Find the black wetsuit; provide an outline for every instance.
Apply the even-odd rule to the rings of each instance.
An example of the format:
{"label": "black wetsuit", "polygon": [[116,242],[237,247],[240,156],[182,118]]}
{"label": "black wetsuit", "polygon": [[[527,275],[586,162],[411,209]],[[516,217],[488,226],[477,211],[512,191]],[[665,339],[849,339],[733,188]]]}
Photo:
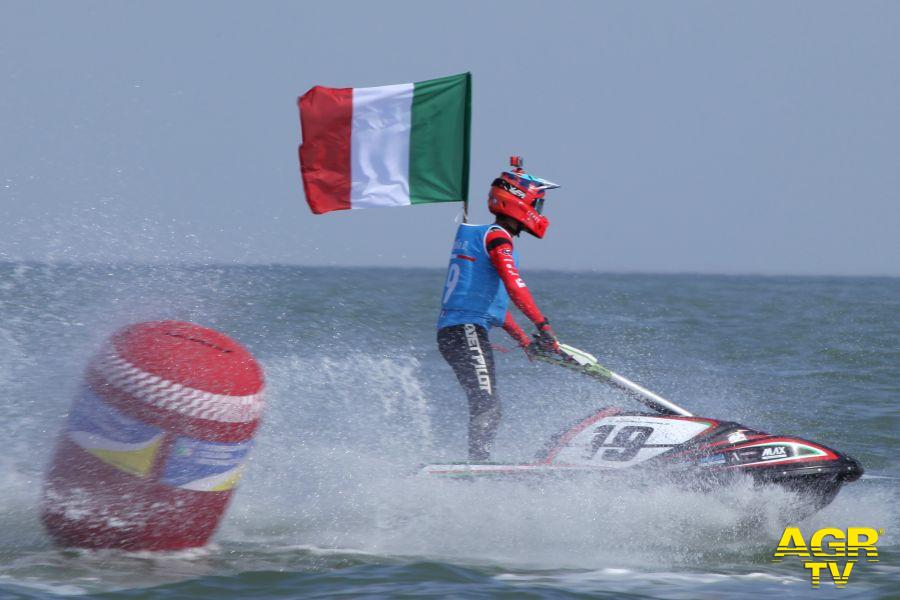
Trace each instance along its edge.
{"label": "black wetsuit", "polygon": [[439,351],[452,368],[467,396],[469,408],[468,443],[469,461],[484,461],[489,459],[491,448],[501,417],[501,408],[500,399],[497,393],[493,353],[489,343],[487,330],[480,325],[470,324],[450,325],[438,330],[437,337]]}

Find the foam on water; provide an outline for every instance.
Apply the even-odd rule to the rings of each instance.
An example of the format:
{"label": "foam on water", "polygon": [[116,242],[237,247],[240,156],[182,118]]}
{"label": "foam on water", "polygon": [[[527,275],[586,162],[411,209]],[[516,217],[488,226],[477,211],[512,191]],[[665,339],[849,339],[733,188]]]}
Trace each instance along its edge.
{"label": "foam on water", "polygon": [[[303,541],[322,546],[348,547],[375,553],[549,568],[599,568],[609,565],[696,565],[734,555],[749,557],[770,550],[783,524],[780,516],[797,498],[778,487],[753,488],[748,480],[707,494],[653,479],[612,481],[593,479],[529,481],[456,481],[414,476],[414,466],[430,459],[421,384],[417,384],[407,356],[394,360],[356,357],[353,364],[375,366],[377,370],[360,368],[344,378],[334,376],[336,359],[324,356],[320,361],[329,367],[310,374],[313,360],[296,358],[265,365],[272,381],[270,418],[262,433],[257,458],[222,536],[227,539]],[[896,522],[889,493],[850,487],[811,522],[843,526],[861,522]],[[303,382],[304,399],[293,397],[298,388],[285,381]],[[408,380],[406,386],[382,385],[397,377]],[[463,423],[440,423],[434,426],[463,430]],[[310,418],[318,425],[312,430],[303,421]],[[257,513],[265,505],[265,516]]]}

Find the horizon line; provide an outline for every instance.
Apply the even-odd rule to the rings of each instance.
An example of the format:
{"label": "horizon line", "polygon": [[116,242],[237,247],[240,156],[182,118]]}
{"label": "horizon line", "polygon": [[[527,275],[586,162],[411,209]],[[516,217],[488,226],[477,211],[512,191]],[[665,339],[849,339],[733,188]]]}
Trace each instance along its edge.
{"label": "horizon line", "polygon": [[[16,260],[0,259],[0,265],[23,266],[108,267],[112,268],[129,267],[180,268],[267,267],[321,269],[358,269],[444,271],[444,267],[385,265],[310,264],[277,262],[154,262],[120,261]],[[836,278],[881,279],[900,279],[900,274],[871,273],[849,274],[845,273],[801,272],[725,271],[628,269],[615,270],[603,269],[584,269],[536,267],[527,269],[529,273],[586,273],[602,275],[679,276],[757,277]]]}

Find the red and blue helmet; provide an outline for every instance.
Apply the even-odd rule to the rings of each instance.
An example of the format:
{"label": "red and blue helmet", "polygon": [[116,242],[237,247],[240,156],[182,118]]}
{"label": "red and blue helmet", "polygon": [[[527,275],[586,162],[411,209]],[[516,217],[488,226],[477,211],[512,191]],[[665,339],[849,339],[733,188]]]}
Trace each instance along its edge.
{"label": "red and blue helmet", "polygon": [[539,239],[543,237],[550,222],[542,213],[546,190],[561,187],[555,183],[526,174],[522,168],[523,162],[521,157],[513,156],[511,160],[512,171],[504,171],[491,185],[488,200],[488,208],[492,214],[508,216],[520,223],[524,229]]}

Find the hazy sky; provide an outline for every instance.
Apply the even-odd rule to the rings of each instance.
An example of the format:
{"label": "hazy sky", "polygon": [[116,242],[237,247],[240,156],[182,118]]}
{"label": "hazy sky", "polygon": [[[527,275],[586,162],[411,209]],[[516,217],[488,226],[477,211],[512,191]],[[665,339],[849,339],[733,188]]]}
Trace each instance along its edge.
{"label": "hazy sky", "polygon": [[900,274],[900,2],[334,2],[3,2],[0,9],[0,260],[219,262],[445,267],[459,205],[437,205],[311,215],[303,196],[296,155],[300,134],[295,98],[313,85],[368,86],[417,81],[471,70],[474,79],[471,195],[475,222],[487,220],[486,188],[513,152],[524,155],[530,172],[563,184],[546,202],[551,226],[544,241],[525,237],[520,245],[524,268],[751,273]]}

